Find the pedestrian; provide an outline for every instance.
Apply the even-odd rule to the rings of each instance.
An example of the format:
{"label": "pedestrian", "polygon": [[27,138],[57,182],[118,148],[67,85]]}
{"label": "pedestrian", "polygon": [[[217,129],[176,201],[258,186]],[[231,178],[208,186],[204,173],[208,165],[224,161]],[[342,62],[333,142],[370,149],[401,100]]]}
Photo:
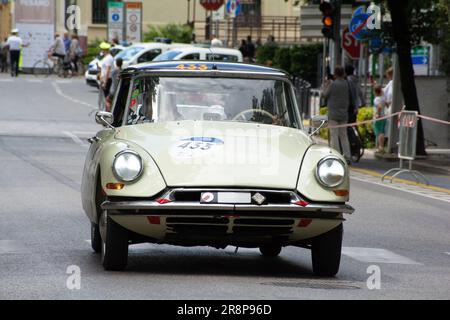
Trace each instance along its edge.
{"label": "pedestrian", "polygon": [[[393,76],[394,72],[393,68],[389,68],[386,72],[385,75],[388,82],[384,88],[382,89],[385,106],[385,116],[388,116],[392,114],[393,94]],[[389,139],[390,137],[390,126],[391,120],[389,117],[386,121],[385,132],[385,138]],[[372,81],[372,85],[374,89],[377,85],[378,85],[376,81]]]}
{"label": "pedestrian", "polygon": [[223,42],[214,35],[212,40],[211,43],[211,47],[213,48],[215,47],[220,48],[224,47]]}
{"label": "pedestrian", "polygon": [[[384,117],[385,113],[385,106],[386,108],[385,98],[383,94],[383,90],[381,86],[376,86],[374,90],[375,94],[374,105],[374,120]],[[378,120],[374,122],[374,133],[375,133],[378,150],[379,153],[384,153],[385,134],[386,124],[386,120]]]}
{"label": "pedestrian", "polygon": [[246,46],[246,50],[247,56],[246,55],[247,61],[251,63],[254,62],[254,61],[256,50],[254,43],[252,42],[252,38],[249,34],[249,36],[247,36]]}
{"label": "pedestrian", "polygon": [[0,72],[2,73],[7,72],[8,51],[7,40],[7,38],[5,38],[0,44]]}
{"label": "pedestrian", "polygon": [[120,73],[123,69],[122,70],[123,63],[123,59],[121,58],[117,58],[115,62],[115,66],[112,71],[111,74],[111,79],[112,79],[110,91],[106,99],[106,111],[110,112],[114,96],[118,86]]}
{"label": "pedestrian", "polygon": [[365,98],[360,85],[358,77],[354,74],[355,68],[351,65],[347,65],[345,68],[346,78],[348,82],[350,87],[351,97],[351,102],[349,108],[349,123],[355,123],[357,120],[358,110],[365,105]]}
{"label": "pedestrian", "polygon": [[243,57],[246,57],[247,55],[246,40],[244,39],[241,40],[241,46],[240,44],[239,50],[242,54]]}
{"label": "pedestrian", "polygon": [[69,50],[70,59],[72,63],[74,72],[74,74],[76,77],[79,73],[78,63],[81,58],[83,54],[83,52],[80,45],[79,40],[77,35],[73,34],[72,37],[71,44]]}
{"label": "pedestrian", "polygon": [[112,79],[111,76],[114,65],[114,59],[110,52],[111,45],[105,41],[100,44],[100,48],[103,53],[104,57],[101,61],[100,68],[100,88],[103,92],[105,100],[109,95],[112,83]]}
{"label": "pedestrian", "polygon": [[[327,100],[329,123],[330,127],[347,124],[348,122],[348,111],[350,100],[350,88],[348,83],[345,78],[344,70],[341,66],[337,66],[334,71],[334,80],[327,80],[324,84],[324,89],[322,94],[323,98]],[[330,128],[330,133],[331,147],[336,150],[341,150],[341,154],[343,154],[348,164],[351,164],[351,154],[349,141],[346,127],[342,127],[340,128]]]}
{"label": "pedestrian", "polygon": [[66,53],[70,52],[71,43],[71,39],[69,34],[68,32],[64,32],[63,37],[63,41]]}
{"label": "pedestrian", "polygon": [[11,76],[14,77],[18,77],[19,71],[19,62],[21,54],[21,51],[23,47],[28,47],[29,43],[25,44],[21,38],[19,36],[19,30],[14,28],[11,32],[11,36],[7,39],[6,44],[8,48],[9,52],[11,68]]}

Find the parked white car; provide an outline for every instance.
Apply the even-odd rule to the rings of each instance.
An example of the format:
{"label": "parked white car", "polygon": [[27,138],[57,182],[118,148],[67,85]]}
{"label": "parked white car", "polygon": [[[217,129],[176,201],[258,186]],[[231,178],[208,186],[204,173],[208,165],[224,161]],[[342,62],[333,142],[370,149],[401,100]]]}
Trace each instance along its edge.
{"label": "parked white car", "polygon": [[159,55],[152,61],[160,61],[183,60],[200,60],[207,61],[234,62],[243,62],[243,56],[241,52],[236,49],[222,48],[208,48],[192,46],[187,47],[182,47],[173,49]]}
{"label": "parked white car", "polygon": [[140,63],[151,62],[155,58],[161,54],[172,49],[181,47],[186,46],[190,47],[190,44],[179,44],[175,43],[173,44],[169,44],[158,42],[153,42],[149,43],[137,43],[129,47],[116,56],[115,58],[121,58],[123,61],[123,67],[124,69],[130,66]]}

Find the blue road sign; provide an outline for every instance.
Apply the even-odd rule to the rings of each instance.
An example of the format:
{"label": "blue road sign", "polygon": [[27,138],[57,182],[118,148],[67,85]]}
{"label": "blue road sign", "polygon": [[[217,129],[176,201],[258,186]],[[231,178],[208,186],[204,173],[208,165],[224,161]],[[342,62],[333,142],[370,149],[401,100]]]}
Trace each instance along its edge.
{"label": "blue road sign", "polygon": [[238,16],[241,12],[242,8],[241,9],[241,4],[239,0],[228,0],[226,3],[226,10],[228,14],[233,15],[233,11],[234,12],[234,16]]}
{"label": "blue road sign", "polygon": [[120,15],[116,13],[115,12],[112,16],[112,20],[115,22],[119,21],[120,17]]}
{"label": "blue road sign", "polygon": [[428,65],[428,57],[426,56],[413,56],[412,59],[414,65]]}

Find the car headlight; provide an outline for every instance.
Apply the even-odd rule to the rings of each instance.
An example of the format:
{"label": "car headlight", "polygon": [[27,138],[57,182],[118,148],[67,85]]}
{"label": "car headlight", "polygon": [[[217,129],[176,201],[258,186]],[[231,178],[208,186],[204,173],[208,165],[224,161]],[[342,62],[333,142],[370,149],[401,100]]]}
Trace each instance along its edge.
{"label": "car headlight", "polygon": [[124,182],[130,182],[134,181],[139,178],[142,173],[143,169],[143,164],[142,159],[139,154],[133,151],[127,150],[123,151],[116,155],[113,165],[113,171],[117,179],[118,179]]}
{"label": "car headlight", "polygon": [[340,185],[344,182],[346,174],[346,168],[343,162],[339,159],[335,157],[325,157],[318,163],[316,173],[316,177],[320,184],[326,187],[331,188],[336,187]]}

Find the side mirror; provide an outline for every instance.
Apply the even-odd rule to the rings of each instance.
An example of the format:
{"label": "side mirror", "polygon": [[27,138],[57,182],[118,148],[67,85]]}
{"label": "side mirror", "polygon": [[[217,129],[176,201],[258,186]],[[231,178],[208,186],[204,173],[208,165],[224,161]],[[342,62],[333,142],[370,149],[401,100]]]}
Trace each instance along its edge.
{"label": "side mirror", "polygon": [[315,130],[309,135],[310,137],[315,135],[316,134],[323,128],[328,125],[328,116],[324,115],[320,115],[318,116],[314,116],[310,121],[312,129],[313,128],[315,128]]}
{"label": "side mirror", "polygon": [[115,129],[112,125],[112,124],[114,121],[114,117],[112,113],[104,111],[98,111],[95,116],[95,119],[96,123],[102,125],[106,127],[111,127],[109,128]]}

